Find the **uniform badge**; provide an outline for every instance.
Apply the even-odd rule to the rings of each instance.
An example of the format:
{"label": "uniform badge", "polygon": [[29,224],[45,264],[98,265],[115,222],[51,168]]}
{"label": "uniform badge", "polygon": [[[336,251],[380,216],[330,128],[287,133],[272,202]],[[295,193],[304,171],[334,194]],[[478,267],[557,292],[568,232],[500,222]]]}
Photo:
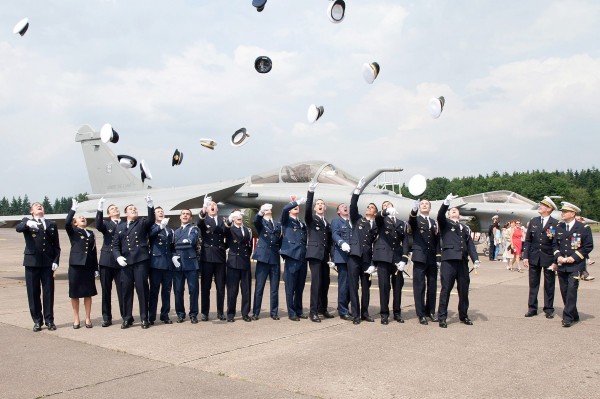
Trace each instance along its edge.
{"label": "uniform badge", "polygon": [[580,248],[581,246],[581,234],[577,233],[574,233],[571,238],[571,248],[575,250]]}
{"label": "uniform badge", "polygon": [[453,231],[453,232],[457,230],[453,227],[452,229],[451,227],[451,231]]}
{"label": "uniform badge", "polygon": [[80,235],[80,239],[82,239],[83,241],[84,237],[83,235],[82,235]]}
{"label": "uniform badge", "polygon": [[553,239],[553,238],[555,234],[555,229],[551,226],[550,225],[548,229],[546,229],[546,234],[549,239]]}
{"label": "uniform badge", "polygon": [[233,242],[233,243],[237,243],[238,241],[234,239]]}
{"label": "uniform badge", "polygon": [[37,236],[34,232],[32,235],[33,239],[34,238]]}
{"label": "uniform badge", "polygon": [[112,229],[108,229],[108,232],[111,233],[114,231]]}
{"label": "uniform badge", "polygon": [[362,229],[364,228],[360,225],[359,224],[358,229]]}

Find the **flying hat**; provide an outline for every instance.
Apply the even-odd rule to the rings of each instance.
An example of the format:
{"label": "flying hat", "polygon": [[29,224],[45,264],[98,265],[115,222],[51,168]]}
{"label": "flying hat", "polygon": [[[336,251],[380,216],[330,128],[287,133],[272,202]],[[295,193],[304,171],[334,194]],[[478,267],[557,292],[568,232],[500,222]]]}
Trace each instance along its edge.
{"label": "flying hat", "polygon": [[416,175],[412,176],[408,183],[408,189],[411,195],[416,196],[418,196],[424,193],[426,189],[427,183],[426,184],[426,179],[423,175],[419,174],[414,174]]}
{"label": "flying hat", "polygon": [[563,201],[561,204],[562,206],[560,210],[563,211],[572,211],[576,213],[580,213],[581,211],[582,210],[578,207],[568,202]]}
{"label": "flying hat", "polygon": [[231,142],[230,142],[232,146],[237,147],[244,145],[247,141],[247,139],[251,136],[247,133],[246,128],[240,128],[232,135]]}
{"label": "flying hat", "polygon": [[176,149],[172,157],[172,166],[179,165],[181,164],[183,157],[183,153]]}
{"label": "flying hat", "polygon": [[270,72],[272,68],[272,62],[270,58],[266,56],[260,56],[256,58],[255,63],[255,67],[256,71],[262,74]]}
{"label": "flying hat", "polygon": [[443,96],[439,96],[441,97],[430,99],[429,104],[429,110],[432,117],[436,119],[441,115],[445,102],[445,100]]}
{"label": "flying hat", "polygon": [[26,32],[28,30],[29,24],[28,18],[24,18],[18,22],[15,26],[13,30],[13,33],[17,34],[17,32],[21,36],[23,36]]}
{"label": "flying hat", "polygon": [[552,199],[547,196],[544,196],[543,200],[539,202],[542,204],[554,210],[558,210],[558,208],[556,204],[554,203]]}
{"label": "flying hat", "polygon": [[253,6],[256,7],[258,12],[262,12],[267,2],[267,0],[253,0],[252,3]]}
{"label": "flying hat", "polygon": [[136,159],[131,156],[127,155],[118,155],[117,158],[120,164],[125,168],[134,168],[138,165]]}
{"label": "flying hat", "polygon": [[144,160],[142,160],[140,165],[141,175],[142,182],[143,182],[147,179],[150,180],[152,179],[152,175],[147,165],[146,165]]}
{"label": "flying hat", "polygon": [[377,77],[380,70],[380,66],[377,62],[373,62],[371,63],[367,63],[363,64],[363,77],[367,83],[372,84]]}
{"label": "flying hat", "polygon": [[314,123],[315,122],[323,115],[324,111],[324,107],[322,106],[317,106],[313,104],[312,103],[309,107],[307,114],[307,118],[310,123]]}
{"label": "flying hat", "polygon": [[112,127],[109,123],[107,123],[102,126],[100,133],[101,140],[105,143],[110,143],[108,142],[117,143],[119,139],[119,135],[118,134]]}
{"label": "flying hat", "polygon": [[345,9],[345,2],[342,0],[331,0],[331,3],[328,8],[328,16],[330,21],[334,23],[340,23],[344,19]]}
{"label": "flying hat", "polygon": [[200,144],[204,147],[214,150],[214,148],[217,144],[217,142],[213,139],[207,138],[204,138],[200,139]]}

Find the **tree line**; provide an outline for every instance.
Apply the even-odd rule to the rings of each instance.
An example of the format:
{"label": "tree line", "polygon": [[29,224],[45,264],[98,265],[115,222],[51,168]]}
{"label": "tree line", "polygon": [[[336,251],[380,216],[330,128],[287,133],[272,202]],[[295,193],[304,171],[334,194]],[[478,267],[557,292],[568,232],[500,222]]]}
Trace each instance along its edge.
{"label": "tree line", "polygon": [[[4,196],[0,201],[0,216],[19,215],[26,215],[30,213],[31,201],[26,193],[23,198],[19,197],[15,199],[14,195],[10,201]],[[42,202],[46,214],[59,214],[68,213],[72,205],[72,197],[66,197],[56,198],[52,203],[47,195],[45,196]],[[79,203],[87,200],[87,193],[80,193],[75,197]]]}

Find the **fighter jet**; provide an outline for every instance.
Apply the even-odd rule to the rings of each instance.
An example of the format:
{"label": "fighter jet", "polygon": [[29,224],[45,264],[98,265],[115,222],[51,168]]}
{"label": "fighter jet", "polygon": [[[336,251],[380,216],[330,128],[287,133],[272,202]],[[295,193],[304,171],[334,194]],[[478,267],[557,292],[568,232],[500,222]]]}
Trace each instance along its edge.
{"label": "fighter jet", "polygon": [[[87,201],[80,203],[78,212],[87,218],[90,225],[94,222],[98,200],[104,196],[107,205],[113,203],[122,209],[129,204],[135,205],[143,217],[146,210],[144,198],[150,192],[155,204],[161,206],[173,226],[178,225],[180,209],[190,208],[193,214],[198,214],[207,195],[219,204],[220,214],[227,215],[235,208],[242,209],[247,225],[251,227],[254,215],[263,203],[273,204],[273,216],[278,218],[284,205],[296,198],[305,197],[310,181],[319,182],[314,197],[323,199],[327,205],[326,216],[330,220],[336,216],[336,208],[341,203],[349,203],[353,191],[359,179],[330,163],[323,161],[309,161],[285,165],[277,169],[252,175],[245,178],[221,182],[173,188],[159,188],[150,185],[148,179],[143,181],[132,173],[132,169],[124,167],[118,158],[101,138],[101,134],[88,125],[82,125],[75,134],[75,141],[81,144],[92,189]],[[472,225],[486,231],[493,215],[499,215],[501,222],[520,218],[525,224],[530,218],[538,215],[536,203],[515,193],[506,191],[497,191],[456,198],[450,205],[459,208],[464,218],[473,220]],[[378,169],[364,178],[367,184],[360,196],[359,211],[364,211],[369,203],[375,203],[379,209],[384,201],[392,202],[400,218],[407,220],[414,200],[400,195],[375,183],[377,177],[387,172],[400,173],[403,169],[395,167]],[[0,227],[14,227],[25,215],[0,217]],[[67,214],[48,214],[47,218],[55,220],[62,227]],[[432,201],[431,216],[435,217],[443,201]],[[556,212],[555,217],[561,216]]]}

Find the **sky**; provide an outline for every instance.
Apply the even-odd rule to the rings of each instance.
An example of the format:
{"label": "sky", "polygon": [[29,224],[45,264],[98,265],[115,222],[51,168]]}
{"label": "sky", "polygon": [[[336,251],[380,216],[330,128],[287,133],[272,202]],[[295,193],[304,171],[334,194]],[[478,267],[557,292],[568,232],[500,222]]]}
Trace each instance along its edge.
{"label": "sky", "polygon": [[[154,187],[173,187],[236,179],[302,160],[325,160],[359,178],[381,167],[403,167],[404,182],[417,172],[428,178],[473,176],[514,171],[584,169],[598,166],[597,156],[600,145],[600,44],[600,2],[579,0],[480,1],[452,0],[346,0],[345,20],[336,25],[327,19],[328,0],[268,0],[264,12],[258,13],[250,0],[85,0],[7,0],[0,2],[0,134],[3,152],[0,158],[0,198],[28,195],[31,201],[92,192],[80,147],[74,140],[76,130],[85,123],[97,130],[109,122],[121,137],[111,150],[145,160],[152,173]],[[382,70],[371,86],[362,77],[362,64],[376,61]],[[235,148],[229,144],[232,133],[244,126],[251,136],[247,145]],[[446,100],[442,115],[434,120],[427,109],[430,98],[441,96]],[[267,75],[255,72],[254,58],[264,55],[272,58],[273,68]],[[306,115],[310,104],[323,105],[325,112],[317,122],[310,124]],[[25,36],[11,33],[15,23],[27,16],[31,24]],[[181,166],[171,166],[171,157],[176,147],[185,154]],[[218,142],[214,152],[199,145],[200,138],[213,138]]]}

